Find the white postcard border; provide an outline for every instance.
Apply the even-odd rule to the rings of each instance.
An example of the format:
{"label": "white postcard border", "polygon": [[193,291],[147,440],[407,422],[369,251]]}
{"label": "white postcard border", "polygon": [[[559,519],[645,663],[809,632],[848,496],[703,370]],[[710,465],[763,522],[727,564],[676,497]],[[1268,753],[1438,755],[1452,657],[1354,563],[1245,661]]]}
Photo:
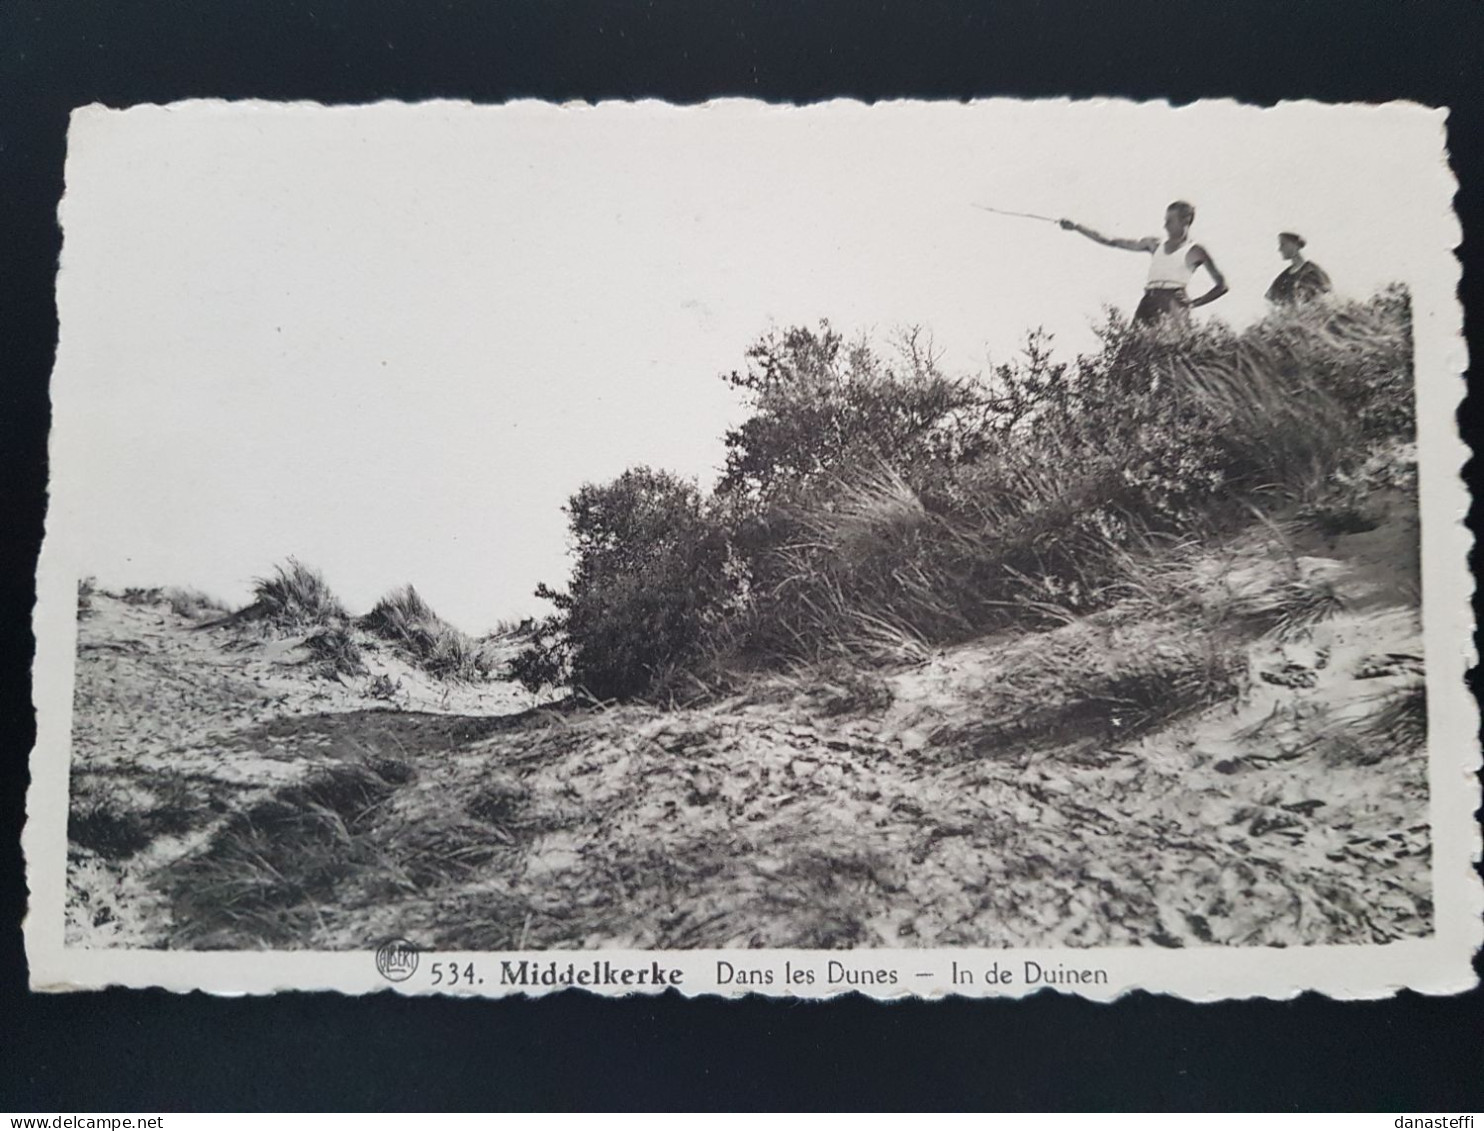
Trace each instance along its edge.
{"label": "white postcard border", "polygon": [[[1477,984],[1470,960],[1484,938],[1484,888],[1473,866],[1480,859],[1478,710],[1464,679],[1474,660],[1469,557],[1472,541],[1464,522],[1470,498],[1460,472],[1470,453],[1455,427],[1467,361],[1458,291],[1460,226],[1450,206],[1457,184],[1446,162],[1446,111],[1396,103],[1372,108],[1375,114],[1424,118],[1438,137],[1439,166],[1427,173],[1436,213],[1417,218],[1416,239],[1436,253],[1436,269],[1413,284],[1430,738],[1430,783],[1436,931],[1430,938],[1386,944],[1303,948],[1111,948],[1047,951],[984,949],[809,951],[545,951],[514,954],[422,953],[410,978],[393,982],[379,974],[373,952],[201,952],[89,950],[64,947],[69,748],[79,565],[68,548],[69,514],[52,505],[36,586],[34,696],[38,725],[24,839],[31,908],[24,925],[32,988],[41,991],[124,986],[248,995],[299,990],[497,995],[565,990],[568,963],[577,987],[605,995],[677,990],[685,995],[754,993],[805,998],[857,991],[877,997],[1022,996],[1048,987],[1103,1002],[1140,989],[1200,1001],[1254,997],[1282,999],[1313,991],[1342,999],[1379,999],[1405,988],[1429,994],[1458,994]],[[681,112],[859,114],[859,103],[831,103],[799,109],[727,100]],[[77,313],[69,299],[70,254],[64,243],[57,291],[62,330],[55,371],[63,374],[75,358],[66,330]],[[54,429],[50,449],[54,491],[85,458],[83,438]],[[111,111],[91,106],[74,112],[69,146],[84,145]],[[721,983],[722,963],[734,970],[771,971],[770,982]],[[659,103],[566,107],[562,112],[611,113],[615,106],[675,112]],[[1314,111],[1313,103],[1284,103],[1266,111],[1277,120]],[[69,420],[68,384],[54,381],[55,418]],[[1094,973],[1026,980],[1030,969]],[[265,104],[217,104],[220,113],[248,112]],[[1202,102],[1177,111],[1185,114],[1234,103]],[[543,104],[522,103],[516,112],[550,113]],[[680,974],[657,985],[654,968]],[[598,971],[586,985],[577,976],[596,963]],[[510,977],[524,961],[531,981]],[[460,981],[448,982],[448,963],[460,969]],[[1049,115],[1067,101],[1042,102]],[[460,984],[471,963],[476,982]],[[433,985],[435,963],[446,973]],[[813,980],[787,981],[805,971]]]}

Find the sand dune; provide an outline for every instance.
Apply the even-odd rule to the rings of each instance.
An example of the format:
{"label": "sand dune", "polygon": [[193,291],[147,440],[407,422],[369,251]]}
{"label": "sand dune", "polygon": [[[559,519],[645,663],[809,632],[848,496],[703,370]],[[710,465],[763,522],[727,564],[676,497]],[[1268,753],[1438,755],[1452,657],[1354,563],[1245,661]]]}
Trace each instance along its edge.
{"label": "sand dune", "polygon": [[[326,679],[295,637],[252,626],[206,627],[167,608],[96,593],[79,628],[67,941],[82,946],[353,949],[395,934],[438,948],[1260,945],[1379,942],[1427,934],[1432,922],[1425,751],[1387,721],[1420,679],[1415,507],[1396,496],[1378,529],[1297,543],[1278,554],[1266,530],[1188,555],[1178,566],[1193,603],[1183,611],[1138,598],[1049,630],[987,638],[896,669],[759,677],[745,693],[693,707],[538,708],[509,683],[441,684],[365,637],[367,675]],[[1217,640],[1230,649],[1229,695],[1151,716],[1127,687],[1138,672],[1176,670]],[[1332,587],[1335,603],[1301,631],[1278,632],[1199,614],[1201,608],[1255,607],[1296,573]]]}

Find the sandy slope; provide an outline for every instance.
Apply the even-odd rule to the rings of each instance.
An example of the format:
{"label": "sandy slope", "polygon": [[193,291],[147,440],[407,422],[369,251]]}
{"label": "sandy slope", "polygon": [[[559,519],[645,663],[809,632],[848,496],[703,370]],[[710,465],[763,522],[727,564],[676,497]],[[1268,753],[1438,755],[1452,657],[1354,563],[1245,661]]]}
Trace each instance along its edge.
{"label": "sandy slope", "polygon": [[[362,733],[342,721],[358,713],[400,718],[399,710],[460,717],[504,714],[531,706],[532,698],[511,684],[457,685],[433,680],[378,643],[361,636],[368,673],[355,678],[324,678],[302,648],[303,635],[279,637],[249,627],[213,628],[171,611],[165,604],[135,604],[98,592],[79,622],[73,729],[72,846],[69,862],[68,940],[89,945],[155,945],[170,910],[148,878],[162,865],[200,848],[225,815],[301,777],[319,760],[354,757],[362,750]],[[396,688],[389,700],[371,696],[370,687],[382,675]],[[385,735],[384,726],[372,724],[370,733]],[[84,847],[97,840],[102,852]]]}
{"label": "sandy slope", "polygon": [[1143,656],[1156,666],[1189,647],[1189,626],[1146,606],[1117,609],[1040,633],[987,639],[866,680],[867,693],[823,680],[763,679],[746,694],[690,710],[532,711],[506,686],[448,691],[400,672],[407,691],[395,712],[365,699],[364,688],[309,678],[294,643],[191,628],[167,611],[100,598],[80,629],[73,809],[128,814],[144,845],[122,855],[104,836],[72,850],[68,941],[80,945],[363,948],[393,933],[442,948],[1204,944],[1282,945],[1383,941],[1427,933],[1432,916],[1425,755],[1388,747],[1367,728],[1389,692],[1417,676],[1415,512],[1395,500],[1381,529],[1295,547],[1285,560],[1257,536],[1191,563],[1211,588],[1264,590],[1295,567],[1332,582],[1345,607],[1303,640],[1251,639],[1242,647],[1238,697],[1144,730],[1119,707],[1078,702],[1075,691]]}

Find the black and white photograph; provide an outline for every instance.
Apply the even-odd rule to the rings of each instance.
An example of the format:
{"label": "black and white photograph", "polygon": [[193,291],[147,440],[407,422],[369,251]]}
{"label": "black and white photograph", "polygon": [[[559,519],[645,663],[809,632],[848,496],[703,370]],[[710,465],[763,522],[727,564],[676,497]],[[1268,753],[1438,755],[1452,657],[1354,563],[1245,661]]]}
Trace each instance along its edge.
{"label": "black and white photograph", "polygon": [[38,737],[26,837],[32,986],[159,985],[231,992],[289,987],[492,995],[579,987],[609,993],[1013,995],[1049,988],[1105,999],[1142,987],[1199,999],[1318,991],[1340,998],[1467,990],[1479,937],[1477,714],[1464,682],[1473,635],[1457,410],[1465,386],[1444,111],[1418,106],[1000,100],[964,103],[423,103],[347,107],[211,101],[74,111],[68,140],[48,515],[36,617]]}

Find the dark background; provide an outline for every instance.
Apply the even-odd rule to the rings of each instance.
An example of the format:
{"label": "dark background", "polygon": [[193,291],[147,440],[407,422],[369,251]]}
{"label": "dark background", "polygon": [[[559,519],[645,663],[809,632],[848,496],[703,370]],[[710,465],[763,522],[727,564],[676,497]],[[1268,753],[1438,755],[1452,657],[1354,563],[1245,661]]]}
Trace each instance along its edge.
{"label": "dark background", "polygon": [[[1484,996],[1432,1000],[1409,994],[1378,1003],[1336,1003],[1321,998],[1199,1006],[1140,994],[1106,1007],[1045,993],[1027,1002],[789,1004],[660,998],[613,1003],[570,994],[543,1002],[364,999],[298,994],[246,1001],[123,991],[52,996],[28,994],[19,925],[27,898],[18,844],[33,724],[29,694],[33,579],[45,508],[47,385],[57,335],[53,297],[67,112],[95,100],[114,106],[204,96],[325,101],[660,98],[687,103],[725,95],[771,99],[1115,95],[1180,103],[1204,97],[1383,101],[1398,98],[1453,107],[1449,134],[1465,232],[1480,231],[1483,3],[1392,0],[972,3],[913,0],[592,4],[575,0],[158,0],[7,0],[0,9],[0,633],[0,1110],[351,1109],[644,1107],[1462,1109],[1484,1107]],[[1478,235],[1462,249],[1472,354],[1481,357]]]}

